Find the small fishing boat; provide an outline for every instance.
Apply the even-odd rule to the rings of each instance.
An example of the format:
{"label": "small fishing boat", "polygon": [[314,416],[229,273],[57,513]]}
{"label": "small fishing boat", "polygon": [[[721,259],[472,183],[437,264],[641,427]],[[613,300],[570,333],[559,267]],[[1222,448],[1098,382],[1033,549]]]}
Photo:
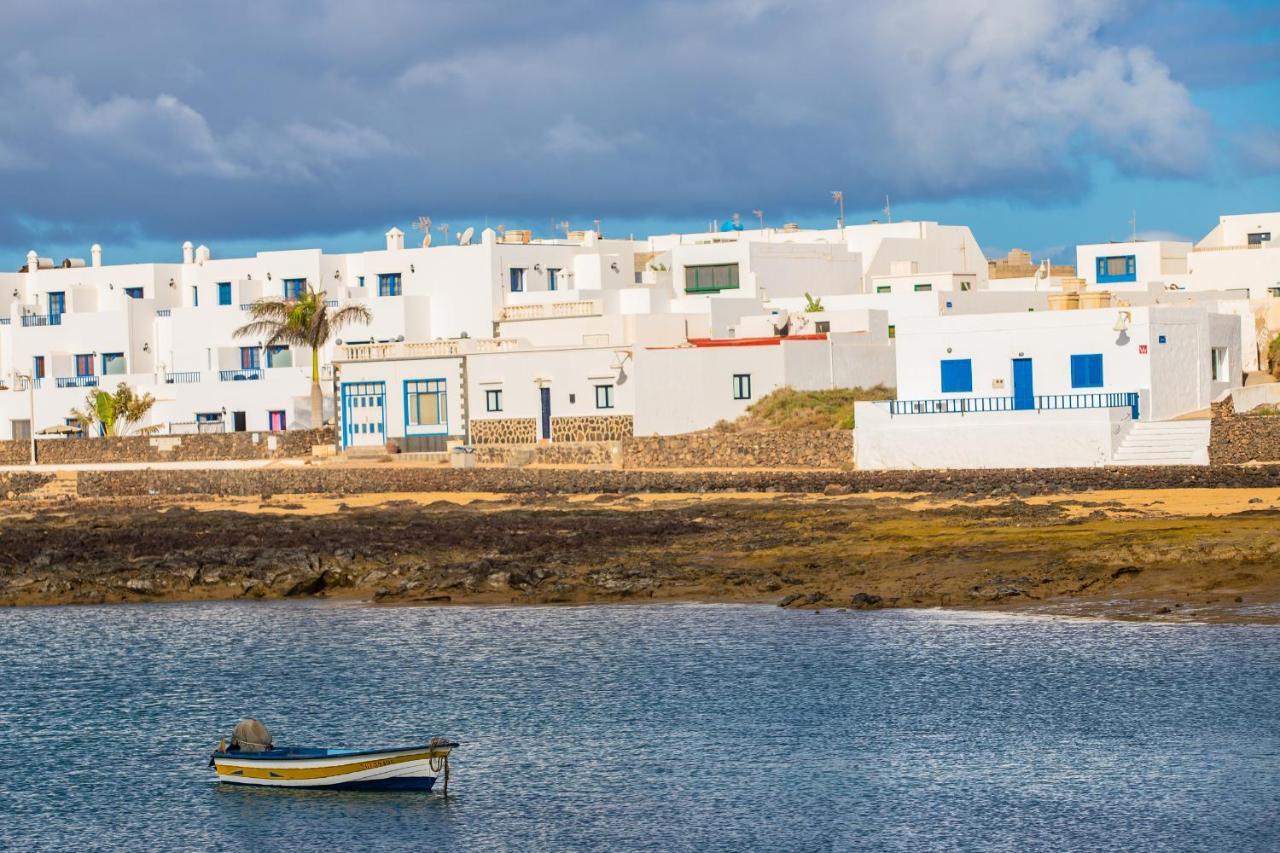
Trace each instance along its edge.
{"label": "small fishing boat", "polygon": [[423,745],[364,750],[275,746],[267,729],[258,720],[246,719],[238,722],[229,744],[223,739],[211,756],[209,765],[216,768],[218,782],[273,787],[375,790],[407,790],[430,791],[438,780],[442,778],[444,794],[448,792],[449,754],[458,743],[435,737]]}

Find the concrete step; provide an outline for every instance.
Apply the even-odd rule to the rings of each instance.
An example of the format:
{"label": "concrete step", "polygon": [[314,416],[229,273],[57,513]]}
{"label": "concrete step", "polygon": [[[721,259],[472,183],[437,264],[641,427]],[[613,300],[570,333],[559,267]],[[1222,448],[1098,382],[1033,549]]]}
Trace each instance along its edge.
{"label": "concrete step", "polygon": [[1184,421],[1140,422],[1133,424],[1113,455],[1113,462],[1118,465],[1208,465],[1208,449],[1211,432],[1211,423],[1204,420],[1182,420]]}

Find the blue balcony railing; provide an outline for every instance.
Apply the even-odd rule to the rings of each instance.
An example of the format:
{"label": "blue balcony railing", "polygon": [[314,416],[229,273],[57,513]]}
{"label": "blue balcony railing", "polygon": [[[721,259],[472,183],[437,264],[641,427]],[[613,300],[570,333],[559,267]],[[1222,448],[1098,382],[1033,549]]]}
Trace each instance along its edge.
{"label": "blue balcony railing", "polygon": [[165,384],[184,384],[199,383],[201,374],[197,370],[190,372],[179,372],[165,374]]}
{"label": "blue balcony railing", "polygon": [[962,397],[938,399],[888,401],[890,415],[953,414],[1000,412],[1023,410],[1031,411],[1112,408],[1130,408],[1134,420],[1139,417],[1139,395],[1135,392],[1099,392],[1036,396],[1018,406],[1014,396],[994,397]]}
{"label": "blue balcony railing", "polygon": [[338,300],[325,300],[325,306],[329,308],[337,308],[339,304]]}
{"label": "blue balcony railing", "polygon": [[165,308],[163,309],[158,309],[154,312],[156,317],[170,317],[172,312],[171,309]]}
{"label": "blue balcony railing", "polygon": [[241,311],[249,311],[253,307],[253,303],[241,303],[239,306]]}
{"label": "blue balcony railing", "polygon": [[231,370],[220,370],[219,375],[220,381],[243,381],[260,380],[264,377],[262,368],[242,368]]}
{"label": "blue balcony railing", "polygon": [[57,377],[56,380],[57,387],[61,388],[82,387],[96,387],[99,383],[99,377],[95,375],[90,376]]}
{"label": "blue balcony railing", "polygon": [[46,326],[56,326],[61,325],[61,314],[55,313],[47,315],[26,314],[21,316],[21,325],[25,327]]}
{"label": "blue balcony railing", "polygon": [[11,325],[11,318],[7,317],[0,317],[0,325]]}

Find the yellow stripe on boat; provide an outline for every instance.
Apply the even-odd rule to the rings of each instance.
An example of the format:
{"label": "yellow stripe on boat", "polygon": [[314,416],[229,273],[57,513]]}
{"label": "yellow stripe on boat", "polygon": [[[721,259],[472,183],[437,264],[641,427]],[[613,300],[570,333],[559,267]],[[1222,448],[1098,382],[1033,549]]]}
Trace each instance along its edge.
{"label": "yellow stripe on boat", "polygon": [[265,767],[224,763],[221,759],[215,760],[216,770],[220,776],[233,776],[260,779],[312,780],[344,775],[435,757],[442,757],[446,754],[433,751],[426,751],[407,755],[364,760],[349,763],[318,767]]}

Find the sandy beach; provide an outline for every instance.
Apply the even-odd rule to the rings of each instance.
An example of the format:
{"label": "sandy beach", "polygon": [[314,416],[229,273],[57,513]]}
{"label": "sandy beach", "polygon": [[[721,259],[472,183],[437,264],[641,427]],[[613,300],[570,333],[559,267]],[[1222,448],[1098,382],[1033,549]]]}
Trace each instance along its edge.
{"label": "sandy beach", "polygon": [[965,500],[899,493],[846,496],[744,493],[545,496],[455,492],[446,493],[278,496],[273,498],[130,498],[6,504],[0,512],[0,604],[31,605],[315,596],[369,600],[388,605],[531,604],[649,601],[757,602],[807,608],[956,607],[1161,621],[1280,622],[1280,490],[1218,488],[1104,492]]}

